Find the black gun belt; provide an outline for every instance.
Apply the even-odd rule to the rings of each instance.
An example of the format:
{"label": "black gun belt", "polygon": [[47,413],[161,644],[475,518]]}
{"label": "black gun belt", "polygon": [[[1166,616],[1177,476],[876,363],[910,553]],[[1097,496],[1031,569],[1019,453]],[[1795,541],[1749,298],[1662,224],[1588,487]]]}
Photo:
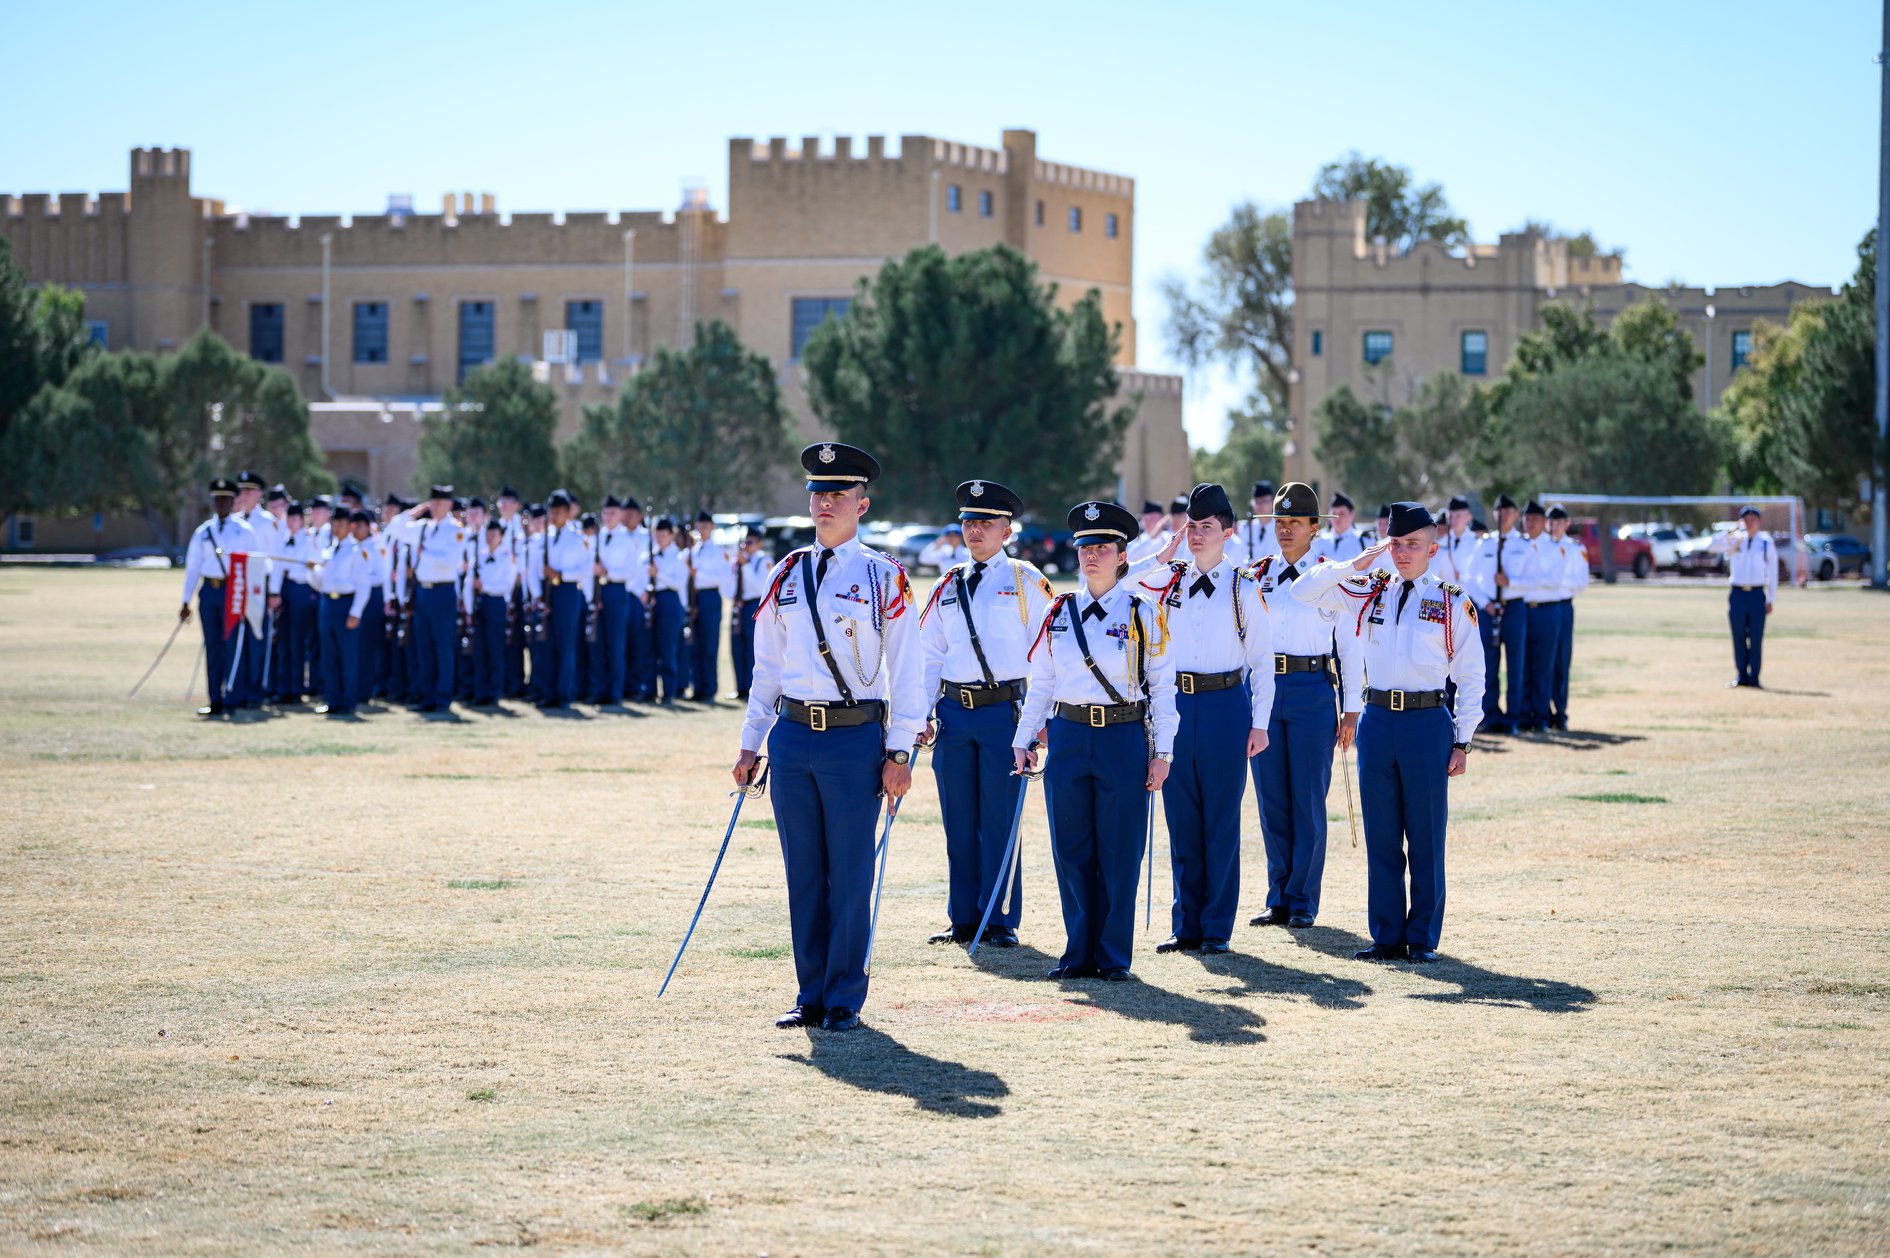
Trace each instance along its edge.
{"label": "black gun belt", "polygon": [[1366,701],[1376,706],[1395,712],[1443,707],[1445,703],[1445,693],[1440,690],[1419,691],[1387,690],[1367,688],[1364,693]]}
{"label": "black gun belt", "polygon": [[1276,675],[1282,675],[1304,672],[1326,672],[1330,658],[1328,654],[1309,656],[1275,653],[1274,658],[1274,671]]}
{"label": "black gun belt", "polygon": [[1055,704],[1055,714],[1062,719],[1094,728],[1142,722],[1147,705],[1141,702],[1112,705],[1105,704],[1093,705],[1062,703]]}
{"label": "black gun belt", "polygon": [[807,703],[784,696],[778,703],[777,711],[790,720],[807,726],[816,732],[881,723],[886,704],[879,700],[862,701],[850,707],[839,701]]}
{"label": "black gun belt", "polygon": [[1245,670],[1236,669],[1220,673],[1177,672],[1177,688],[1180,693],[1186,695],[1214,692],[1235,688],[1245,681]]}
{"label": "black gun belt", "polygon": [[1000,682],[988,687],[982,683],[970,683],[946,681],[941,684],[941,696],[954,702],[965,709],[975,709],[999,703],[1021,701],[1024,696],[1024,682],[1015,680]]}

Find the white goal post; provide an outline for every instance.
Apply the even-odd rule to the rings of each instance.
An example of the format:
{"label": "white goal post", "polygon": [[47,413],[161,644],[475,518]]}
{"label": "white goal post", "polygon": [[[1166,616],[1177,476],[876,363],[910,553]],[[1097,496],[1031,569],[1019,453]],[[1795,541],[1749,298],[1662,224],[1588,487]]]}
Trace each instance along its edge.
{"label": "white goal post", "polygon": [[[1555,492],[1541,494],[1538,500],[1547,505],[1559,502],[1564,505],[1598,508],[1599,531],[1605,543],[1617,521],[1611,518],[1619,508],[1650,507],[1725,507],[1730,514],[1747,505],[1784,508],[1787,514],[1794,585],[1808,586],[1810,573],[1805,547],[1805,512],[1801,499],[1795,496],[1725,495],[1638,496]],[[1600,546],[1604,580],[1612,580],[1614,568],[1612,544]]]}

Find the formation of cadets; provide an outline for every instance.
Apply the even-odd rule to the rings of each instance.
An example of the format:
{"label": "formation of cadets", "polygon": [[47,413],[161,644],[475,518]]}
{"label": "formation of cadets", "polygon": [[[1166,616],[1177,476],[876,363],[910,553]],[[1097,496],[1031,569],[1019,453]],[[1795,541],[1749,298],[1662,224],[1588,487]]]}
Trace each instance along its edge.
{"label": "formation of cadets", "polygon": [[[564,489],[528,506],[508,485],[489,508],[483,497],[460,498],[449,485],[433,485],[426,501],[409,502],[391,493],[374,512],[353,492],[301,501],[248,471],[210,484],[213,515],[194,531],[186,549],[181,619],[198,600],[210,685],[204,716],[316,699],[316,713],[346,717],[368,703],[408,703],[430,714],[459,701],[488,707],[510,697],[555,710],[579,701],[599,704],[711,702],[719,689],[721,624],[729,602],[736,692],[746,698],[755,655],[750,625],[770,565],[752,528],[734,553],[713,538],[713,519],[704,511],[688,526],[664,516],[647,527],[638,501],[610,495],[592,516]],[[225,607],[233,580],[243,615],[226,631]]]}

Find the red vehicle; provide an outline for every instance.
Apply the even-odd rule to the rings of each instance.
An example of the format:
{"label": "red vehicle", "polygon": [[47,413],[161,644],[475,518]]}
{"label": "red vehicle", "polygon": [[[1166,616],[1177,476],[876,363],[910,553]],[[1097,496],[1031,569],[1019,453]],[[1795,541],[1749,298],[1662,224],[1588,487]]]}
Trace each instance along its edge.
{"label": "red vehicle", "polygon": [[[1652,545],[1643,538],[1623,538],[1616,535],[1613,539],[1613,565],[1618,572],[1631,572],[1636,579],[1646,579],[1655,568],[1655,559]],[[1584,549],[1591,574],[1601,574],[1602,566],[1597,522],[1592,519],[1571,520],[1571,530],[1579,539]]]}

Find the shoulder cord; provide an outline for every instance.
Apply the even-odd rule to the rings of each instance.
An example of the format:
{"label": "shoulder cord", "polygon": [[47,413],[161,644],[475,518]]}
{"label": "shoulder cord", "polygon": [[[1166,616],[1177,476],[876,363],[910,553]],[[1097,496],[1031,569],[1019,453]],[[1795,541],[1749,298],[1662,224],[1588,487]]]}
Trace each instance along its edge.
{"label": "shoulder cord", "polygon": [[857,675],[861,677],[863,686],[870,687],[875,684],[884,664],[884,624],[883,609],[880,602],[880,585],[876,566],[869,556],[867,560],[869,596],[872,601],[872,621],[876,636],[875,663],[873,674],[868,677],[861,658],[858,632],[850,625],[847,632]]}

